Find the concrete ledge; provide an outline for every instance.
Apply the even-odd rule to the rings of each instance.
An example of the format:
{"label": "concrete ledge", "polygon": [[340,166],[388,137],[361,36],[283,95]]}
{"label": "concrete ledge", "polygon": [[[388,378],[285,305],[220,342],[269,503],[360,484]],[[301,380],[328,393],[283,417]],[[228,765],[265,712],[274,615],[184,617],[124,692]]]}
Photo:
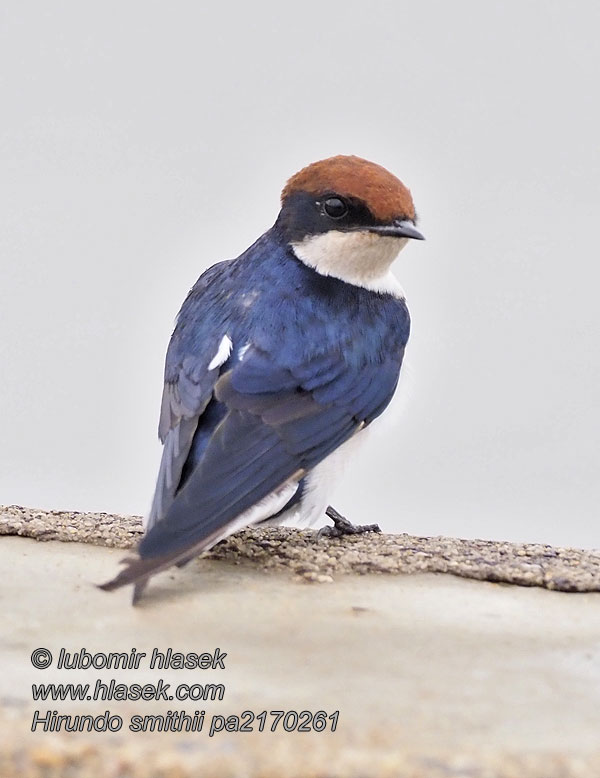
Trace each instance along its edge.
{"label": "concrete ledge", "polygon": [[[183,568],[157,575],[140,607],[130,607],[130,591],[102,592],[93,585],[112,576],[125,549],[134,545],[141,531],[138,517],[34,511],[10,507],[0,517],[0,567],[3,571],[1,653],[3,675],[0,690],[0,778],[319,778],[597,778],[600,774],[600,599],[597,594],[598,556],[590,552],[536,546],[378,535],[319,541],[312,534],[286,530],[250,531],[234,537]],[[98,715],[108,710],[128,721],[133,714],[167,715],[169,709],[192,711],[202,707],[207,716],[278,710],[340,710],[336,732],[223,732],[211,738],[204,732],[131,733],[126,725],[116,733],[31,732],[33,711]],[[165,651],[212,651],[218,646],[229,655],[222,671],[137,669],[93,670],[35,669],[29,659],[34,648],[45,647],[57,658],[61,649],[92,652]],[[33,683],[106,683],[113,678],[120,683],[224,683],[225,698],[200,702],[66,700],[32,701]],[[524,587],[500,585],[467,577],[528,584]],[[559,586],[583,593],[572,594],[542,589]],[[305,585],[306,580],[333,581],[329,586]]]}
{"label": "concrete ledge", "polygon": [[[362,574],[373,573],[399,574],[433,572],[450,574],[466,578],[527,586],[538,586],[552,590],[571,592],[600,592],[600,553],[570,548],[558,548],[541,544],[518,544],[505,542],[371,533],[337,539],[318,539],[314,531],[302,531],[286,528],[244,530],[220,543],[203,557],[238,562],[247,561],[264,570],[289,571],[308,580],[330,582],[336,575],[354,573]],[[127,549],[135,547],[142,534],[141,517],[108,514],[34,510],[16,506],[0,507],[0,535],[17,535],[43,541],[52,540],[89,543],[102,546]]]}

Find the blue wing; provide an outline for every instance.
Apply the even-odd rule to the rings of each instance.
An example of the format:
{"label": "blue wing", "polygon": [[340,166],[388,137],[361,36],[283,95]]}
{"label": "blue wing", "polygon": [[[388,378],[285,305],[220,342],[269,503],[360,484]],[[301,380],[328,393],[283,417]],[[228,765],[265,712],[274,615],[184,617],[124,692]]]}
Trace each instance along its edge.
{"label": "blue wing", "polygon": [[397,353],[382,362],[363,365],[359,368],[349,366],[339,351],[323,354],[307,363],[291,367],[283,366],[271,355],[254,347],[216,383],[216,398],[223,408],[223,416],[210,438],[198,464],[177,493],[164,520],[154,525],[142,540],[139,550],[142,558],[152,558],[194,547],[216,534],[235,518],[291,479],[298,480],[362,427],[379,415],[388,403],[396,387],[402,355]]}
{"label": "blue wing", "polygon": [[[147,523],[149,529],[165,517],[190,466],[190,456],[194,442],[201,441],[203,428],[209,435],[219,419],[213,400],[214,387],[222,368],[207,369],[226,330],[226,323],[214,315],[214,302],[219,296],[231,262],[222,262],[209,268],[199,279],[184,302],[166,355],[165,376],[159,423],[159,437],[164,446],[153,501]],[[185,316],[189,310],[195,315]]]}

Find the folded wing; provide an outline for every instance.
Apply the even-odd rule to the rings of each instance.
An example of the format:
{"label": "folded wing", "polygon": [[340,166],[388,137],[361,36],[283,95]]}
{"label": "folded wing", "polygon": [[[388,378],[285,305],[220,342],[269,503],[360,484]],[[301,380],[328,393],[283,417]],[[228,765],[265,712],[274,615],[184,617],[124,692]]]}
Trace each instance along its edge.
{"label": "folded wing", "polygon": [[185,559],[211,545],[239,515],[287,483],[299,479],[382,411],[391,399],[397,383],[403,352],[373,362],[351,365],[335,350],[289,365],[282,364],[275,356],[252,346],[243,357],[220,377],[215,386],[215,397],[227,410],[212,434],[199,463],[173,498],[164,518],[153,525],[141,541],[139,551],[141,559],[133,561],[108,587],[112,588],[143,578],[177,561]]}

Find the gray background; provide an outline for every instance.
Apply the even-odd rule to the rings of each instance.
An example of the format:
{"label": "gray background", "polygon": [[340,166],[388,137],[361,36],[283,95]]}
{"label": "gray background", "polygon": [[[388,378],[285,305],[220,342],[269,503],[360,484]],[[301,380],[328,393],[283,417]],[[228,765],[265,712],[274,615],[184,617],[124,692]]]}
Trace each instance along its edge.
{"label": "gray background", "polygon": [[214,262],[237,255],[274,222],[284,179],[308,162],[337,153],[354,153],[380,162],[405,181],[413,193],[427,242],[409,245],[395,266],[414,317],[403,415],[389,426],[381,422],[338,493],[336,506],[357,521],[379,520],[385,530],[539,541],[598,547],[598,383],[600,378],[597,232],[600,172],[598,92],[600,9],[599,3],[435,1],[355,3],[39,2],[4,0],[0,7],[1,296],[2,342],[0,502],[51,508],[143,512],[149,507],[160,451],[156,433],[164,354],[179,304],[201,271]]}

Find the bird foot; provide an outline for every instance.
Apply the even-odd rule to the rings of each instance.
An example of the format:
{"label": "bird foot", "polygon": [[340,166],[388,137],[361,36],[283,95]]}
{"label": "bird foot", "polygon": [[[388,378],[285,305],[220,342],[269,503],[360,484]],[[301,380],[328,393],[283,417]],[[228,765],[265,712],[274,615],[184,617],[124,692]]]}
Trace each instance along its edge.
{"label": "bird foot", "polygon": [[381,530],[378,524],[358,525],[353,524],[335,510],[331,505],[327,507],[326,514],[334,523],[333,527],[328,525],[322,528],[318,532],[318,537],[340,537],[344,535],[350,535],[359,534],[367,532],[373,532],[380,533]]}

